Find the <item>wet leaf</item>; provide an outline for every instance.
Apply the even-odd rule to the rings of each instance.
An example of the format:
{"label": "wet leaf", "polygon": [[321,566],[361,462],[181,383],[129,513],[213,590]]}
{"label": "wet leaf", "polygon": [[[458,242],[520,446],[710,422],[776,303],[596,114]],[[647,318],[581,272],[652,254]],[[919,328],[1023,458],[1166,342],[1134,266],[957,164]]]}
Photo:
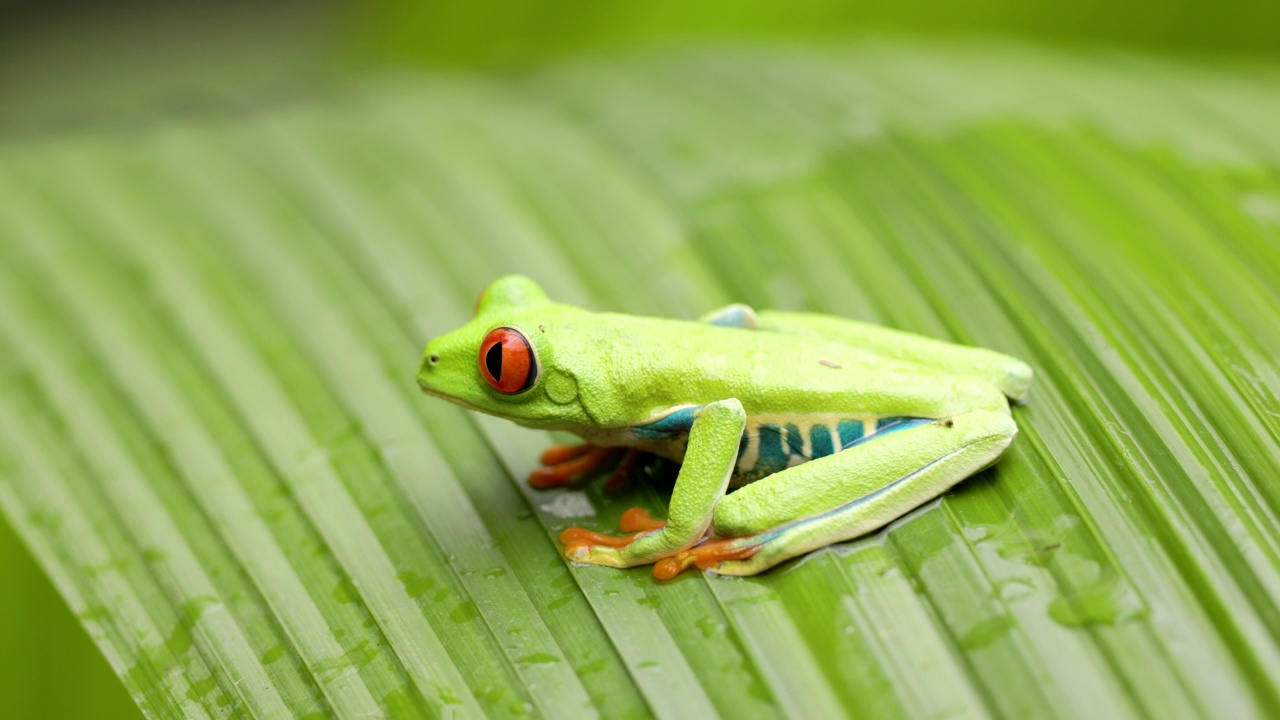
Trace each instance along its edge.
{"label": "wet leaf", "polygon": [[[1274,68],[1187,64],[1122,55],[1089,57],[987,43],[979,45],[716,46],[567,60],[518,78],[420,72],[315,83],[279,102],[210,90],[198,113],[153,112],[143,124],[105,114],[75,133],[11,125],[0,137],[0,506],[148,716],[773,717],[1248,717],[1280,714],[1280,487],[1273,479],[1280,462],[1280,99]],[[881,532],[740,581],[690,575],[661,585],[647,571],[572,567],[559,558],[557,531],[581,521],[607,530],[632,503],[661,514],[668,466],[620,495],[589,488],[537,492],[523,482],[549,437],[420,396],[413,377],[424,341],[465,321],[480,288],[507,272],[530,274],[560,300],[602,309],[690,318],[729,302],[840,314],[1008,352],[1030,360],[1037,374],[1030,403],[1014,410],[1022,433],[1003,461]]]}

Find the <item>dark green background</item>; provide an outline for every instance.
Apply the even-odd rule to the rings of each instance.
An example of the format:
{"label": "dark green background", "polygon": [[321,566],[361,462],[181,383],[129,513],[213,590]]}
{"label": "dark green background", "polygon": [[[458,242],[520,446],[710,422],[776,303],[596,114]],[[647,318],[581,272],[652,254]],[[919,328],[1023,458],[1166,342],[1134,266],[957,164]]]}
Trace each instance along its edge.
{"label": "dark green background", "polygon": [[[177,9],[154,3],[117,3],[107,9],[86,3],[0,2],[0,87],[45,90],[54,95],[87,82],[110,93],[113,82],[143,83],[166,74],[170,65],[249,67],[257,74],[289,73],[293,67],[343,69],[402,63],[463,65],[510,70],[570,53],[606,51],[637,44],[706,38],[765,36],[805,42],[856,35],[944,36],[986,34],[1088,48],[1099,44],[1146,48],[1163,53],[1268,56],[1280,50],[1280,1],[1240,0],[1197,4],[1159,1],[1034,3],[1023,0],[878,0],[863,2],[728,0],[694,3],[677,0],[648,0],[642,3],[532,2],[408,2],[387,0],[367,4],[296,5],[265,20],[246,4],[195,3]],[[138,713],[104,661],[10,529],[0,523],[0,691],[6,717],[132,717]],[[163,27],[184,27],[207,42],[175,42],[154,30],[159,21]],[[84,64],[118,69],[104,79],[84,80]],[[8,112],[22,113],[25,94],[10,91]],[[274,28],[266,34],[242,31],[255,26]]]}
{"label": "dark green background", "polygon": [[364,58],[516,65],[532,58],[576,50],[614,47],[647,40],[715,36],[759,36],[807,39],[865,34],[948,36],[959,34],[994,34],[1055,42],[1135,46],[1182,53],[1273,54],[1280,50],[1280,3],[1263,0],[1224,0],[1220,2],[1178,2],[1174,0],[1078,0],[1071,2],[1029,2],[1025,0],[858,0],[850,3],[825,0],[742,0],[611,2],[596,3],[566,0],[500,2],[455,0],[425,3],[387,0],[369,5],[371,11],[352,14]]}
{"label": "dark green background", "polygon": [[135,718],[139,713],[124,689],[55,590],[0,515],[0,612],[0,714],[7,718]]}

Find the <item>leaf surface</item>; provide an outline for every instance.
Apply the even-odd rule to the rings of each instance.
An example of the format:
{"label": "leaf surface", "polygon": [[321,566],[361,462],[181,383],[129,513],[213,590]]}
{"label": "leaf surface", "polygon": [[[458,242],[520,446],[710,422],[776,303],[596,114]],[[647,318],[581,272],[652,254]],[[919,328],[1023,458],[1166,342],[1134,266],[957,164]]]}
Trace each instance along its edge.
{"label": "leaf surface", "polygon": [[[328,80],[284,101],[208,90],[208,113],[103,123],[84,130],[0,134],[0,506],[149,717],[305,716],[780,717],[1244,717],[1280,714],[1280,485],[1280,285],[1280,101],[1274,68],[1195,65],[1124,55],[1087,57],[1015,46],[860,44],[806,50],[772,45],[679,48],[566,60],[517,78],[427,72]],[[550,437],[420,396],[413,377],[425,340],[465,322],[478,290],[509,271],[533,276],[557,299],[594,308],[689,318],[728,302],[833,313],[1005,351],[1030,360],[1037,374],[1030,403],[1014,410],[1022,433],[1003,461],[884,530],[744,580],[689,575],[661,585],[643,568],[627,571],[566,565],[554,538],[569,524],[612,530],[622,509],[638,503],[662,514],[669,466],[619,497],[592,485],[542,493],[522,482]]]}

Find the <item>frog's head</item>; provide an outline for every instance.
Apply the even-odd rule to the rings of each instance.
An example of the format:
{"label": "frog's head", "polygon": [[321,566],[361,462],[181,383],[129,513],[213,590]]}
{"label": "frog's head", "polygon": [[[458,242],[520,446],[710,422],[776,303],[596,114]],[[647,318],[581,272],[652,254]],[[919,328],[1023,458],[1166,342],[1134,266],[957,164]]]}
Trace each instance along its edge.
{"label": "frog's head", "polygon": [[577,309],[551,303],[541,288],[529,278],[512,275],[497,279],[478,298],[474,318],[463,327],[428,342],[417,378],[422,391],[466,407],[534,427],[562,427],[586,422],[573,376],[556,366],[554,351],[544,332],[545,323]]}

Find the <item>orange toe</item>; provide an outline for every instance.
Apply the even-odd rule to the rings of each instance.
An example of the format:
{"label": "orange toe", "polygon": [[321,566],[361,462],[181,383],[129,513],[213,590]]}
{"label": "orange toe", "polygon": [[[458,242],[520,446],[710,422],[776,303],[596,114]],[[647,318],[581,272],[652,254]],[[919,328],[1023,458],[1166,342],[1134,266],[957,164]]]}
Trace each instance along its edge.
{"label": "orange toe", "polygon": [[581,444],[559,444],[548,447],[540,456],[540,463],[545,466],[558,465],[580,457],[588,452],[594,447],[589,444],[583,443]]}
{"label": "orange toe", "polygon": [[561,533],[560,540],[566,547],[579,544],[591,544],[612,547],[624,547],[634,540],[635,535],[620,537],[605,535],[580,527],[570,527]]}
{"label": "orange toe", "polygon": [[712,568],[721,563],[727,561],[745,560],[753,556],[759,549],[759,545],[741,545],[737,547],[730,547],[732,540],[708,542],[713,547],[701,548],[694,548],[693,564],[700,569],[704,570]]}
{"label": "orange toe", "polygon": [[641,507],[632,507],[622,513],[619,522],[619,527],[622,532],[633,533],[660,529],[666,525],[666,521],[658,520],[651,517],[647,510]]}
{"label": "orange toe", "polygon": [[749,538],[728,538],[730,539],[711,540],[658,561],[653,568],[654,578],[661,580],[671,580],[691,566],[696,567],[701,570],[713,569],[722,562],[748,559],[761,549],[759,544],[751,542]]}
{"label": "orange toe", "polygon": [[656,579],[664,581],[673,579],[688,567],[688,563],[684,563],[675,557],[668,557],[660,560],[653,566],[653,575]]}
{"label": "orange toe", "polygon": [[620,452],[619,448],[600,447],[588,445],[565,448],[571,446],[554,446],[542,454],[544,458],[556,459],[572,452],[576,452],[582,448],[587,448],[571,459],[546,467],[535,470],[528,477],[529,484],[538,489],[549,489],[570,483],[593,470],[606,460]]}

